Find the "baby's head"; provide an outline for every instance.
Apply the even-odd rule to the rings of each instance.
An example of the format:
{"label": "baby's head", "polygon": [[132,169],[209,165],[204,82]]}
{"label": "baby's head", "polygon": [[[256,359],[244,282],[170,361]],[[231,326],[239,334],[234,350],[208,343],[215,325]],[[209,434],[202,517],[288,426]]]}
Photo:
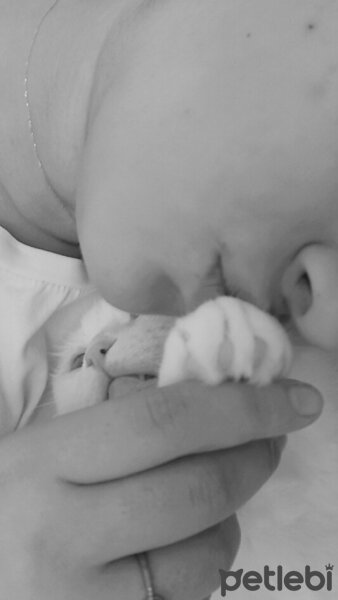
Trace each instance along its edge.
{"label": "baby's head", "polygon": [[[283,316],[290,314],[310,341],[333,344],[337,341],[338,253],[338,62],[337,58],[338,2],[325,0],[209,0],[182,0],[166,3],[147,3],[148,8],[121,32],[122,42],[117,48],[120,65],[92,115],[78,199],[79,235],[90,276],[111,303],[130,312],[183,313],[210,296],[230,292]],[[109,59],[109,44],[101,57],[103,79]],[[325,333],[314,328],[313,315],[318,324],[322,318]],[[332,310],[325,321],[325,306]]]}

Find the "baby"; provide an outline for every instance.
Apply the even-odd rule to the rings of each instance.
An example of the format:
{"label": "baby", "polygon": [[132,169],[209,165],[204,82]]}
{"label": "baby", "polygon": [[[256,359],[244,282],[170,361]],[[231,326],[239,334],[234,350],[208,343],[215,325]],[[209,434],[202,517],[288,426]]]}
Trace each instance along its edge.
{"label": "baby", "polygon": [[[6,340],[6,351],[1,354],[2,444],[1,480],[6,483],[1,497],[2,543],[0,548],[1,592],[4,597],[51,597],[51,590],[61,598],[97,597],[138,598],[141,594],[139,573],[129,556],[153,548],[154,571],[161,593],[175,597],[204,597],[220,582],[211,578],[215,562],[230,565],[239,536],[232,515],[272,472],[265,443],[239,446],[255,439],[273,437],[309,423],[318,415],[318,398],[307,389],[307,402],[301,423],[279,417],[288,407],[283,383],[259,394],[243,385],[226,387],[228,401],[216,402],[224,391],[208,390],[208,412],[198,398],[201,387],[168,388],[168,395],[128,396],[124,403],[110,403],[16,432],[17,427],[30,423],[44,394],[48,373],[47,355],[69,331],[90,289],[85,271],[108,302],[129,313],[181,316],[219,295],[232,295],[297,326],[306,341],[335,344],[337,337],[336,319],[338,235],[337,40],[338,2],[325,0],[195,0],[58,3],[38,31],[38,25],[49,8],[46,1],[10,1],[1,24],[6,60],[1,63],[1,225],[2,309],[1,338]],[[324,451],[332,474],[336,463],[336,430],[335,373],[327,357],[301,346],[296,375],[320,384],[329,402],[320,427],[319,441],[330,431],[330,454],[310,437],[304,455],[312,475],[320,471]],[[180,389],[185,406],[201,412],[182,433],[172,411]],[[44,171],[36,161],[23,98],[24,71],[30,56],[28,89],[35,139]],[[173,400],[159,418],[167,418],[168,429],[145,420],[153,397]],[[306,536],[304,544],[332,564],[331,545],[325,558],[316,523],[311,544]],[[17,7],[27,19],[26,30],[17,32]],[[11,572],[12,556],[18,557],[15,576]],[[276,515],[290,515],[278,505]],[[207,420],[205,439],[200,430]]]}
{"label": "baby", "polygon": [[[90,276],[112,304],[134,313],[182,313],[219,294],[231,294],[251,302],[294,325],[305,342],[333,347],[337,344],[338,252],[338,181],[336,164],[338,149],[336,133],[338,85],[336,24],[338,20],[338,4],[271,2],[226,3],[222,17],[209,6],[199,6],[205,18],[196,24],[196,15],[190,2],[183,2],[182,14],[155,10],[150,21],[142,19],[133,38],[131,54],[123,53],[123,61],[129,68],[117,97],[113,87],[106,92],[92,118],[92,127],[83,161],[77,204],[80,242]],[[335,520],[337,445],[337,402],[333,385],[325,418],[316,431],[290,442],[279,482],[252,502],[253,517],[246,520],[243,529],[253,547],[251,553],[243,541],[243,555],[239,557],[238,567],[262,567],[265,561],[280,562],[293,570],[308,562],[332,561],[338,533],[331,526]],[[304,367],[304,356],[310,357],[300,341],[294,377],[305,372],[313,383],[324,379],[320,374],[321,354],[309,361],[312,372]],[[259,534],[251,536],[250,527],[255,522]],[[218,84],[226,72],[226,85]],[[158,70],[158,57],[165,61]],[[271,519],[264,519],[269,509]],[[187,34],[186,23],[192,23]]]}

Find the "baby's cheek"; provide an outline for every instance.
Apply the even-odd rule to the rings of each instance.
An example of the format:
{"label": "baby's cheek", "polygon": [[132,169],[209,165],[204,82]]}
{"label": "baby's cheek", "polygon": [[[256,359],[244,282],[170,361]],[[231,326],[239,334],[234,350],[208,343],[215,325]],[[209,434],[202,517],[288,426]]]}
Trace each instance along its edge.
{"label": "baby's cheek", "polygon": [[84,369],[78,369],[55,378],[53,385],[53,396],[56,407],[56,413],[59,415],[64,414],[101,403],[107,399],[110,380],[106,374],[93,367],[88,367]]}

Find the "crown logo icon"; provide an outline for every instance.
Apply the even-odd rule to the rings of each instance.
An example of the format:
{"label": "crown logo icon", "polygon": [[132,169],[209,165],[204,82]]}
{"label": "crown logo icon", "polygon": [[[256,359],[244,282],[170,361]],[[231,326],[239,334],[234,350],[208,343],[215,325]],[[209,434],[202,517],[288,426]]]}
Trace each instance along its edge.
{"label": "crown logo icon", "polygon": [[330,564],[325,565],[326,571],[333,571],[334,565],[333,565],[329,563]]}

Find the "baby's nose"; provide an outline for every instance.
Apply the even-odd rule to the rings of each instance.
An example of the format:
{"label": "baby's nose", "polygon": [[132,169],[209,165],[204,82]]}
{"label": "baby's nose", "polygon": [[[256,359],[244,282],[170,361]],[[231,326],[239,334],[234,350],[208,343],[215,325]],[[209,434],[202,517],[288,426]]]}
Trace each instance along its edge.
{"label": "baby's nose", "polygon": [[98,334],[90,343],[85,353],[84,359],[88,367],[89,366],[95,366],[96,368],[104,370],[105,360],[106,354],[116,341],[110,336],[102,334]]}
{"label": "baby's nose", "polygon": [[338,346],[338,253],[335,249],[319,244],[314,244],[306,247],[298,254],[286,270],[282,280],[282,293],[287,304],[290,315],[299,332],[307,342],[329,350]]}

